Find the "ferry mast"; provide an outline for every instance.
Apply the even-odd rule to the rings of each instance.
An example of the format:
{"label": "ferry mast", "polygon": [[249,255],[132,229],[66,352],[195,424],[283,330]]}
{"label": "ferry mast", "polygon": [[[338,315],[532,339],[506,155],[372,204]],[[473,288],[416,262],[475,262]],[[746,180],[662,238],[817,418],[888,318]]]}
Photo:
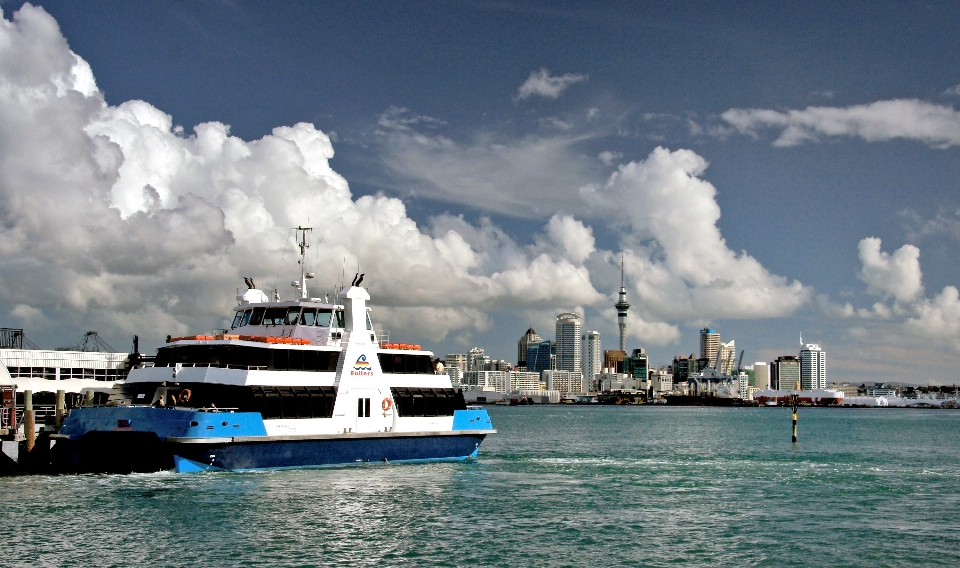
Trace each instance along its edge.
{"label": "ferry mast", "polygon": [[309,227],[301,227],[299,226],[295,229],[300,237],[297,244],[300,248],[300,258],[299,262],[301,270],[301,275],[300,282],[294,282],[293,286],[300,288],[300,299],[308,299],[308,294],[306,280],[311,279],[315,277],[314,273],[306,272],[305,265],[305,259],[306,249],[310,247],[307,241],[307,232],[314,230]]}
{"label": "ferry mast", "polygon": [[625,347],[625,335],[627,324],[627,315],[630,305],[627,301],[626,296],[624,268],[623,252],[621,255],[621,286],[619,292],[618,301],[615,305],[618,315],[618,321],[620,336],[620,351],[626,352]]}

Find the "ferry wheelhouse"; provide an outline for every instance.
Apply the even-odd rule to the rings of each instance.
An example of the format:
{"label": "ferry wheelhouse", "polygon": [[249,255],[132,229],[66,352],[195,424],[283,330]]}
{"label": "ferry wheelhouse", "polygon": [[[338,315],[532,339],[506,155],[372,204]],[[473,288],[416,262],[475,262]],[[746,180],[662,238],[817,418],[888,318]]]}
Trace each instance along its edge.
{"label": "ferry wheelhouse", "polygon": [[[307,296],[307,274],[301,269],[300,300],[272,301],[248,279],[248,288],[238,299],[231,330],[224,334],[171,337],[157,351],[156,358],[132,368],[125,383],[117,385],[105,405],[73,409],[55,437],[54,465],[61,471],[112,472],[239,470],[311,467],[345,463],[391,461],[456,460],[475,458],[484,437],[495,432],[485,409],[467,408],[461,391],[453,389],[448,375],[434,371],[431,353],[417,345],[390,343],[373,329],[367,303],[371,298],[355,276],[353,284],[339,292],[339,304]],[[305,230],[301,245],[301,267],[306,246]]]}

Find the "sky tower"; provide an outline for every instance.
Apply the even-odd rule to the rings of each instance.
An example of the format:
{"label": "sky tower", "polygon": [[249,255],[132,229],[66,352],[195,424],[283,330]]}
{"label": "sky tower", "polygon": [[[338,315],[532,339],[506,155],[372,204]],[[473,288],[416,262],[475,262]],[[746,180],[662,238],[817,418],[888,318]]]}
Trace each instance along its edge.
{"label": "sky tower", "polygon": [[618,313],[618,320],[620,335],[620,350],[626,353],[625,344],[625,333],[627,325],[627,315],[630,305],[626,299],[626,294],[624,272],[623,252],[621,255],[621,286],[619,293],[618,302],[614,305]]}

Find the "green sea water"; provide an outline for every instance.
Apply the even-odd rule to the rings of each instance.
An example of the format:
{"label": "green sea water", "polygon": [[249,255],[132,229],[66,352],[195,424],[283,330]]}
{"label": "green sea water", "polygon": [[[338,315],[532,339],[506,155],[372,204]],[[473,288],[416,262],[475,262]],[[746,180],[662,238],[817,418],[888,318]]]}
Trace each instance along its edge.
{"label": "green sea water", "polygon": [[0,478],[0,501],[4,530],[0,540],[0,566],[652,566],[680,565],[847,566],[960,565],[960,411],[893,409],[800,409],[799,444],[790,443],[790,409],[541,406],[489,408],[498,434],[485,440],[478,460],[464,463],[371,464],[310,470],[245,473],[49,476]]}

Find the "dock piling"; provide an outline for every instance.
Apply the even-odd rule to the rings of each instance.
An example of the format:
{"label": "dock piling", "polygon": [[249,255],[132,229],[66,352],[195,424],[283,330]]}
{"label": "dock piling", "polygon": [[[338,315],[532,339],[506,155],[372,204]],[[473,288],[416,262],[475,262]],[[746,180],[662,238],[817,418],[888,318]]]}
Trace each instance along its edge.
{"label": "dock piling", "polygon": [[55,426],[58,432],[64,418],[66,408],[65,399],[65,390],[56,390]]}
{"label": "dock piling", "polygon": [[32,401],[32,390],[24,390],[24,408],[23,421],[24,433],[26,440],[26,449],[28,453],[32,451],[34,447],[36,439],[35,424],[35,419]]}

